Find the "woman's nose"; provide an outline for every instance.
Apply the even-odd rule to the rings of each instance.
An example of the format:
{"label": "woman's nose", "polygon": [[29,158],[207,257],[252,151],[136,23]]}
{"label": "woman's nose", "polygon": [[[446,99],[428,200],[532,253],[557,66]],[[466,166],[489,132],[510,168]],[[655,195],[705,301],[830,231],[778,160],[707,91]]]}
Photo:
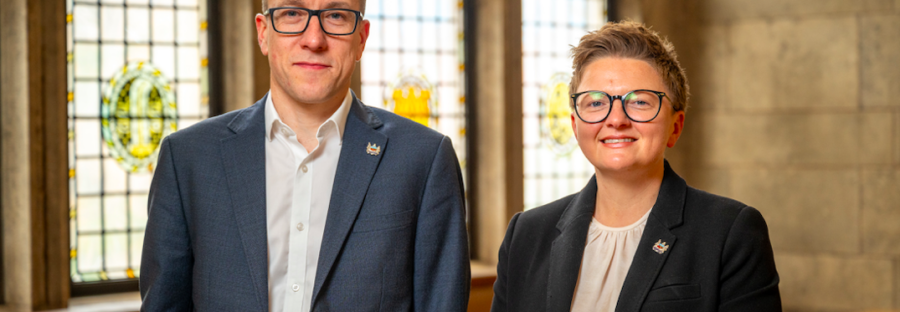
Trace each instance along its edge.
{"label": "woman's nose", "polygon": [[629,125],[631,121],[626,114],[624,110],[624,106],[622,105],[621,100],[617,99],[611,103],[611,110],[605,121],[605,125],[609,127],[618,128]]}

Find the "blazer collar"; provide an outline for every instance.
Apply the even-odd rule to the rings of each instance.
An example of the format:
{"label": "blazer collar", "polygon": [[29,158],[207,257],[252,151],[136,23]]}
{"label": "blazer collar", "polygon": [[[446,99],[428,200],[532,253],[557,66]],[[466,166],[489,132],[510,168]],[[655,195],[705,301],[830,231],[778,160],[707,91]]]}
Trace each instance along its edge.
{"label": "blazer collar", "polygon": [[[311,303],[313,307],[326,281],[358,215],[370,183],[379,165],[383,155],[390,152],[388,148],[388,137],[379,131],[383,124],[370,108],[361,103],[354,94],[353,104],[348,114],[343,143],[335,175],[334,185],[339,187],[333,188],[325,226],[323,240],[317,266],[317,271]],[[369,146],[378,147],[378,152],[369,154]]]}
{"label": "blazer collar", "polygon": [[265,143],[264,106],[266,96],[249,108],[238,111],[227,126],[234,134],[221,139],[222,150],[220,152],[223,168],[231,201],[231,209],[235,219],[250,272],[252,286],[256,293],[257,302],[262,310],[268,310],[268,272],[266,204]]}
{"label": "blazer collar", "polygon": [[551,247],[549,272],[547,290],[547,304],[546,311],[568,311],[570,308],[581,264],[588,231],[594,210],[597,188],[596,176],[594,176],[583,189],[573,199],[565,209],[556,226],[560,233],[558,237],[554,240]]}
{"label": "blazer collar", "polygon": [[[683,212],[686,187],[685,181],[674,172],[667,161],[664,164],[664,175],[657,200],[652,209],[621,292],[616,311],[638,311],[669,253],[665,252],[660,254],[652,250],[658,239],[672,248],[676,237],[669,231],[683,223]],[[551,245],[551,252],[547,292],[547,311],[562,311],[570,309],[579,273],[588,231],[595,207],[597,184],[595,175],[582,190],[573,199],[565,209],[555,227],[561,232]]]}
{"label": "blazer collar", "polygon": [[[639,311],[647,295],[654,283],[666,260],[671,253],[671,249],[676,248],[676,237],[670,230],[683,224],[683,213],[687,188],[686,182],[674,172],[666,160],[665,165],[665,172],[657,200],[651,212],[633,259],[618,299],[616,312],[635,312]],[[666,244],[667,248],[660,253],[653,247],[658,243]]]}

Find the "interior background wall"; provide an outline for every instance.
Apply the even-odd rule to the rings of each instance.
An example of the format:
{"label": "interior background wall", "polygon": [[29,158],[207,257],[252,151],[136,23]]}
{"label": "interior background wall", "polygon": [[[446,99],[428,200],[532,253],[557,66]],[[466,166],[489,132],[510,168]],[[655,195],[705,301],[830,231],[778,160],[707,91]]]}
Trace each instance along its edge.
{"label": "interior background wall", "polygon": [[813,0],[688,0],[684,1],[642,0],[639,8],[630,10],[631,17],[654,27],[674,43],[690,80],[692,94],[683,137],[667,157],[692,186],[740,200],[759,209],[767,220],[781,280],[780,286],[785,311],[864,311],[880,309],[900,309],[900,65],[900,0],[829,1]]}

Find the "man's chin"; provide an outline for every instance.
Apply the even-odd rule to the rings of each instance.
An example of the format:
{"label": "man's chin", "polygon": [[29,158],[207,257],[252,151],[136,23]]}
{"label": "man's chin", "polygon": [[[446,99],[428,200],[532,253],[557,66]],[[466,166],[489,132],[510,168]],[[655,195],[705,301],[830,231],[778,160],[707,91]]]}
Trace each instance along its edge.
{"label": "man's chin", "polygon": [[334,101],[335,97],[336,99],[338,94],[342,92],[328,88],[305,88],[300,90],[295,90],[292,95],[293,99],[299,103],[312,104],[326,103],[330,101]]}

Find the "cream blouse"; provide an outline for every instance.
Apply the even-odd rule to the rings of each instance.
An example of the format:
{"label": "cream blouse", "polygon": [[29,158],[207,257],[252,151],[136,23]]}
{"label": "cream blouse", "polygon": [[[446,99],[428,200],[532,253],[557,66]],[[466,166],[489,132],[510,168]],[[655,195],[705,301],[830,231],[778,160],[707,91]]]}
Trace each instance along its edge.
{"label": "cream blouse", "polygon": [[614,311],[616,307],[618,298],[646,224],[650,210],[638,220],[629,226],[613,228],[604,225],[592,218],[589,230],[572,304],[571,311]]}

